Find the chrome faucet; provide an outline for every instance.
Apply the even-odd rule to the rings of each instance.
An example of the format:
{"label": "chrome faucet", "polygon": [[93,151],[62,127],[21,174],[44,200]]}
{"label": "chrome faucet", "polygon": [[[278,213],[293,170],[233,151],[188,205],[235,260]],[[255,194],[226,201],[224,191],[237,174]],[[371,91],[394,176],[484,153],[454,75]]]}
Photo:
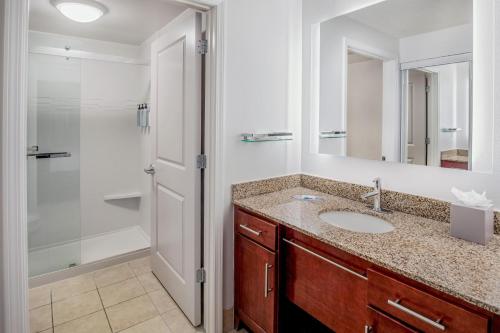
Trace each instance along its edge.
{"label": "chrome faucet", "polygon": [[381,207],[381,191],[382,193],[381,184],[381,179],[378,177],[373,180],[374,186],[374,190],[361,196],[362,199],[365,200],[369,198],[373,198],[373,210],[377,212],[384,212],[384,211]]}

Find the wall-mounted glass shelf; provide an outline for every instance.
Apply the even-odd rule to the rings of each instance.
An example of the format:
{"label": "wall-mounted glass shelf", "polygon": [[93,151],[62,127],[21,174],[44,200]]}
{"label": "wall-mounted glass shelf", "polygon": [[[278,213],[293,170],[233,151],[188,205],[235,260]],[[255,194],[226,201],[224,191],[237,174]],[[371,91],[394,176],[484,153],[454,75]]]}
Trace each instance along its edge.
{"label": "wall-mounted glass shelf", "polygon": [[271,132],[267,133],[245,133],[241,134],[241,141],[246,142],[255,142],[276,141],[283,141],[292,140],[293,138],[293,133],[289,132]]}
{"label": "wall-mounted glass shelf", "polygon": [[340,138],[344,138],[347,136],[347,132],[345,131],[322,131],[319,136],[321,140],[322,139]]}
{"label": "wall-mounted glass shelf", "polygon": [[441,132],[446,133],[453,133],[458,132],[463,130],[460,128],[441,128]]}

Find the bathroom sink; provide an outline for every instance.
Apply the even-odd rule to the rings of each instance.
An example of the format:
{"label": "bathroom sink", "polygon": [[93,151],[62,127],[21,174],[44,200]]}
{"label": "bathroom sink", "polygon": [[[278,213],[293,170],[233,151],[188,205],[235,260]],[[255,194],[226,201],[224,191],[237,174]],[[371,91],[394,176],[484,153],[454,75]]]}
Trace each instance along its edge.
{"label": "bathroom sink", "polygon": [[377,234],[390,232],[394,230],[394,226],[383,219],[371,215],[347,211],[329,211],[319,215],[320,219],[329,224],[347,230],[356,232]]}

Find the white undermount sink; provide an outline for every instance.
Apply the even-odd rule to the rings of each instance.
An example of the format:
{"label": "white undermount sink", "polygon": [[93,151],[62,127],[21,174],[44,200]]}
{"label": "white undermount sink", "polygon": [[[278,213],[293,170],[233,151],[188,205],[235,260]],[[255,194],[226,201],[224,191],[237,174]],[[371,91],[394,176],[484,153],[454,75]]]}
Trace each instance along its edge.
{"label": "white undermount sink", "polygon": [[320,219],[329,224],[347,230],[356,232],[377,234],[390,232],[394,230],[394,226],[383,219],[371,215],[348,211],[330,211],[319,214]]}

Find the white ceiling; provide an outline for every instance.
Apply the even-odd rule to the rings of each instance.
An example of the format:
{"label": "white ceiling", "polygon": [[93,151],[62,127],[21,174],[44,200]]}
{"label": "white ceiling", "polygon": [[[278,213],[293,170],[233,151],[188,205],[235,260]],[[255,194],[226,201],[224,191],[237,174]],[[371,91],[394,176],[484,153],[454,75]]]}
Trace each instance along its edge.
{"label": "white ceiling", "polygon": [[346,15],[348,17],[384,33],[397,38],[401,38],[418,34],[429,32],[463,24],[472,23],[472,6],[473,0],[388,0]]}
{"label": "white ceiling", "polygon": [[109,8],[109,12],[97,21],[89,23],[78,23],[70,20],[62,15],[56,8],[51,5],[49,0],[30,0],[30,29],[32,30],[115,42],[128,44],[139,45],[154,33],[186,9],[185,6],[166,0],[97,0]]}

